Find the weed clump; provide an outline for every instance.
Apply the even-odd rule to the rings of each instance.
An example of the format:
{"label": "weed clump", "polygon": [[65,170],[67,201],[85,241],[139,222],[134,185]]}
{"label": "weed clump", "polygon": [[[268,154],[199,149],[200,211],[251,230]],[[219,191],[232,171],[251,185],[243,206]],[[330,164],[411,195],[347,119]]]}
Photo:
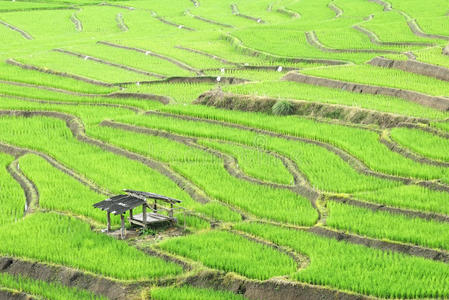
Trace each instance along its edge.
{"label": "weed clump", "polygon": [[285,116],[286,115],[291,115],[293,112],[293,106],[289,101],[283,100],[284,101],[279,101],[274,104],[272,108],[272,113],[275,115]]}

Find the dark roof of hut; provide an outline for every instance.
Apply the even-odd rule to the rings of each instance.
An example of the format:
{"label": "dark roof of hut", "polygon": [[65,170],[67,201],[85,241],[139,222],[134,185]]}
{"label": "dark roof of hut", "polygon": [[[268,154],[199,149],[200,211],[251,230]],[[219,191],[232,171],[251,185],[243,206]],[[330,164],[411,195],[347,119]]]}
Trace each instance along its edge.
{"label": "dark roof of hut", "polygon": [[123,191],[129,194],[141,197],[147,199],[153,199],[162,200],[170,203],[180,203],[183,201],[176,199],[172,198],[157,194],[148,192],[136,191],[127,189]]}
{"label": "dark roof of hut", "polygon": [[106,211],[116,215],[122,214],[131,209],[133,209],[138,206],[146,204],[146,201],[140,198],[130,195],[117,195],[92,205],[95,207]]}

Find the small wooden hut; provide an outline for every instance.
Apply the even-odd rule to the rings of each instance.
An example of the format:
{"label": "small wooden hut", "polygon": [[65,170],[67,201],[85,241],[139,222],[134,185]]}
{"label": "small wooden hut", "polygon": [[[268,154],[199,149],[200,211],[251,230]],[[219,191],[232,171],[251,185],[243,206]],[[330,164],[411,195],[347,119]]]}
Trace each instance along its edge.
{"label": "small wooden hut", "polygon": [[[111,230],[111,214],[117,215],[121,215],[121,237],[125,238],[125,215],[129,210],[129,217],[128,219],[130,223],[144,228],[152,224],[167,222],[177,222],[177,220],[174,216],[175,211],[183,211],[185,214],[185,208],[178,205],[182,202],[176,199],[157,194],[146,192],[130,190],[124,190],[125,194],[116,195],[95,204],[93,206],[107,212],[107,229],[109,233]],[[142,205],[142,213],[134,215],[133,210]],[[149,213],[147,210],[149,208]]]}

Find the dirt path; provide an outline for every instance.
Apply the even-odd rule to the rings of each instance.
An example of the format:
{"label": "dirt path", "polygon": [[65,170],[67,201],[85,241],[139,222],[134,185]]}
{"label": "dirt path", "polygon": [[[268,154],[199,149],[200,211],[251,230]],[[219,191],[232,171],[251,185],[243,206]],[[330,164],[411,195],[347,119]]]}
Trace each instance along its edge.
{"label": "dirt path", "polygon": [[184,30],[193,32],[197,30],[196,29],[185,26],[184,25],[175,23],[168,20],[164,18],[157,15],[158,14],[153,13],[153,17],[157,19],[163,23],[177,28],[179,29],[183,29]]}
{"label": "dirt path", "polygon": [[198,20],[211,24],[216,25],[227,28],[234,28],[234,26],[227,24],[216,21],[206,18],[196,15],[192,14],[190,11],[186,11],[186,14]]}
{"label": "dirt path", "polygon": [[381,41],[377,35],[373,32],[365,28],[358,25],[355,25],[351,27],[365,35],[370,39],[371,43],[382,46],[391,46],[406,47],[410,46],[411,47],[415,46],[430,47],[435,45],[430,43],[410,42],[385,42]]}
{"label": "dirt path", "polygon": [[389,3],[385,1],[379,0],[369,0],[367,1],[373,2],[380,5],[384,7],[384,11],[391,11],[392,9],[392,5]]}
{"label": "dirt path", "polygon": [[390,132],[386,132],[380,136],[380,142],[386,146],[392,151],[400,154],[405,157],[417,162],[424,164],[440,167],[449,167],[449,163],[432,159],[418,154],[402,146],[396,142],[391,138]]}
{"label": "dirt path", "polygon": [[236,235],[238,235],[248,240],[271,248],[292,258],[296,263],[298,267],[297,270],[306,269],[310,264],[310,257],[306,256],[285,247],[283,247],[271,242],[251,235],[245,232],[233,229],[224,230]]}
{"label": "dirt path", "polygon": [[418,92],[393,88],[348,82],[302,74],[295,72],[290,72],[281,79],[283,80],[304,83],[318,86],[322,86],[340,89],[357,93],[376,94],[400,98],[425,106],[444,111],[449,110],[449,98],[437,97],[424,94]]}
{"label": "dirt path", "polygon": [[351,198],[347,198],[338,196],[330,196],[327,200],[341,203],[363,208],[371,210],[375,212],[381,211],[396,215],[402,215],[413,218],[420,218],[426,220],[433,220],[433,221],[449,223],[449,216],[441,214],[428,212],[424,212],[413,210],[407,209],[388,206],[382,204],[378,204],[359,200]]}
{"label": "dirt path", "polygon": [[127,25],[125,24],[124,19],[122,13],[118,13],[115,18],[118,28],[123,32],[127,32],[129,29]]}
{"label": "dirt path", "polygon": [[338,18],[342,16],[343,14],[343,10],[337,6],[334,2],[330,2],[328,5],[328,6],[331,10],[335,12],[336,15],[335,18]]}
{"label": "dirt path", "polygon": [[16,275],[25,276],[37,280],[41,280],[49,283],[56,282],[65,286],[80,289],[87,290],[96,294],[107,296],[109,299],[118,300],[130,299],[128,297],[136,292],[130,286],[120,282],[103,277],[83,272],[75,269],[52,264],[47,264],[34,261],[24,260],[17,258],[2,256],[0,256],[0,273],[7,273],[14,276]]}
{"label": "dirt path", "polygon": [[95,57],[63,49],[53,49],[53,51],[61,53],[80,58],[85,60],[89,60],[97,62],[103,64],[118,68],[135,73],[157,78],[164,79],[167,77],[156,73],[146,71],[138,69],[128,66],[108,61]]}
{"label": "dirt path", "polygon": [[301,137],[281,134],[266,130],[246,126],[238,124],[214,120],[200,118],[183,115],[179,115],[161,112],[152,111],[145,114],[151,114],[173,118],[209,123],[231,128],[259,133],[268,136],[306,143],[318,146],[327,150],[337,155],[344,161],[350,165],[353,169],[362,174],[388,180],[397,181],[406,184],[415,184],[435,190],[449,192],[449,186],[438,182],[414,179],[382,173],[372,170],[363,162],[349,153],[329,143]]}
{"label": "dirt path", "polygon": [[104,2],[101,3],[97,5],[103,6],[107,6],[120,8],[130,10],[135,10],[135,8],[133,7],[128,6],[120,5]]}
{"label": "dirt path", "polygon": [[77,173],[63,164],[58,161],[49,155],[45,153],[29,149],[11,145],[0,142],[0,149],[6,150],[11,154],[17,153],[28,154],[32,154],[40,157],[47,161],[51,165],[55,168],[76,180],[82,184],[86,186],[95,192],[104,195],[109,196],[113,195],[111,192],[99,186],[90,180],[85,177],[84,175]]}
{"label": "dirt path", "polygon": [[296,12],[291,10],[284,7],[285,8],[280,8],[276,9],[276,12],[280,13],[294,19],[300,18],[301,16],[300,14]]}
{"label": "dirt path", "polygon": [[[395,127],[404,122],[413,123],[430,124],[430,120],[426,119],[409,117],[390,113],[337,104],[330,104],[319,102],[313,102],[305,100],[285,99],[291,103],[294,108],[293,115],[310,118],[315,120],[320,119],[323,121],[342,124],[346,126],[357,126],[359,128],[365,125],[376,125],[382,128],[390,128]],[[214,90],[202,93],[194,103],[198,104],[231,110],[249,111],[256,112],[270,112],[274,104],[278,102],[279,98],[272,98],[249,95],[250,96],[228,93],[224,93],[218,90]]]}
{"label": "dirt path", "polygon": [[324,52],[337,53],[373,53],[394,54],[404,54],[398,51],[377,49],[344,49],[330,48],[322,44],[318,39],[315,32],[313,31],[308,31],[310,32],[305,32],[306,38],[308,43],[312,46]]}
{"label": "dirt path", "polygon": [[236,16],[240,17],[257,22],[258,23],[262,24],[266,23],[265,21],[260,18],[258,18],[243,14],[240,13],[238,8],[236,4],[231,4],[231,6],[232,14]]}
{"label": "dirt path", "polygon": [[73,13],[71,17],[70,18],[70,19],[74,25],[75,26],[75,30],[79,32],[83,31],[83,28],[81,20],[78,18],[76,13]]}
{"label": "dirt path", "polygon": [[322,227],[313,227],[307,231],[321,236],[347,242],[352,244],[356,244],[386,251],[390,251],[399,252],[410,256],[421,257],[432,260],[447,263],[449,262],[449,253],[445,251],[441,251],[423,247],[414,245],[376,239],[343,232]]}
{"label": "dirt path", "polygon": [[[127,92],[114,92],[106,94],[90,94],[72,91],[56,88],[25,83],[17,82],[6,81],[0,80],[0,84],[8,84],[18,86],[34,88],[43,90],[47,90],[53,92],[82,97],[103,98],[115,98],[132,99],[139,100],[137,99],[146,100],[151,100],[160,102],[164,104],[168,104],[174,101],[170,97],[152,94],[129,93]],[[17,96],[7,95],[7,97],[15,97],[19,99],[29,99],[29,98]],[[107,106],[116,104],[96,104]],[[121,105],[121,107],[126,107],[131,108],[131,106]],[[58,102],[62,104],[65,103],[70,104],[70,102]],[[51,103],[59,104],[57,101]],[[133,108],[133,110],[138,110],[138,108]],[[41,101],[46,101],[44,100],[38,100]]]}
{"label": "dirt path", "polygon": [[296,63],[324,64],[325,65],[346,65],[351,63],[349,62],[340,60],[324,59],[316,59],[302,58],[288,57],[280,56],[269,53],[244,46],[242,41],[233,36],[225,33],[220,36],[223,40],[227,41],[241,52],[245,54],[262,58],[270,61]]}
{"label": "dirt path", "polygon": [[136,84],[141,85],[161,84],[180,83],[193,83],[191,84],[200,83],[223,84],[240,84],[249,82],[250,81],[242,78],[214,76],[199,76],[197,77],[169,77],[163,80],[152,80],[148,81],[130,82],[126,82],[116,83],[115,85],[119,86],[136,85]]}
{"label": "dirt path", "polygon": [[283,161],[290,172],[294,174],[296,183],[293,185],[288,185],[269,182],[249,176],[238,167],[238,162],[236,158],[224,152],[199,144],[196,138],[175,134],[163,131],[110,121],[103,121],[100,125],[154,136],[160,136],[189,146],[213,155],[223,161],[223,166],[229,175],[235,178],[255,184],[269,187],[275,189],[284,189],[289,190],[309,200],[320,216],[320,212],[317,207],[316,201],[319,196],[319,193],[311,187],[294,162],[286,158]]}
{"label": "dirt path", "polygon": [[382,57],[376,57],[367,63],[374,66],[393,69],[397,69],[412,73],[426,76],[435,78],[440,80],[449,81],[449,69],[447,68],[425,63],[412,60],[405,60],[407,61],[389,59]]}
{"label": "dirt path", "polygon": [[29,294],[27,294],[23,292],[19,292],[19,291],[0,288],[0,299],[7,300],[36,300],[38,299]]}
{"label": "dirt path", "polygon": [[187,51],[193,53],[201,55],[218,61],[224,64],[236,66],[241,66],[242,64],[240,63],[232,62],[220,57],[198,50],[190,48],[179,46],[175,46],[175,48]]}
{"label": "dirt path", "polygon": [[125,109],[131,111],[137,114],[141,114],[145,112],[144,110],[136,107],[118,104],[101,103],[93,102],[68,102],[62,101],[44,100],[25,97],[16,96],[12,95],[4,95],[0,93],[0,97],[12,99],[21,101],[38,103],[45,104],[55,105],[76,106],[88,106],[111,107]]}
{"label": "dirt path", "polygon": [[8,64],[19,67],[26,70],[32,70],[57,76],[69,78],[89,83],[95,85],[107,87],[112,87],[113,85],[105,82],[92,79],[77,75],[69,73],[57,71],[46,68],[38,67],[33,65],[25,64],[19,62],[14,60],[15,59],[10,59],[6,60],[7,65]]}
{"label": "dirt path", "polygon": [[411,19],[407,21],[407,23],[410,29],[416,36],[424,38],[437,39],[439,39],[449,41],[449,36],[446,36],[434,34],[429,34],[422,31],[417,22],[415,19]]}
{"label": "dirt path", "polygon": [[125,46],[108,42],[103,41],[99,41],[96,43],[112,47],[117,48],[134,51],[138,52],[165,60],[181,68],[197,74],[198,75],[202,75],[201,71],[190,66],[173,58],[160,54],[154,52],[149,50],[141,49],[138,48]]}
{"label": "dirt path", "polygon": [[31,35],[24,31],[16,27],[5,22],[4,21],[0,20],[0,24],[1,24],[10,29],[17,32],[22,35],[22,37],[28,40],[32,40],[34,38]]}
{"label": "dirt path", "polygon": [[19,183],[22,188],[24,192],[26,197],[26,201],[25,214],[29,214],[33,212],[39,205],[39,193],[34,183],[24,175],[20,169],[19,162],[20,155],[10,164],[8,165],[7,170],[14,179]]}

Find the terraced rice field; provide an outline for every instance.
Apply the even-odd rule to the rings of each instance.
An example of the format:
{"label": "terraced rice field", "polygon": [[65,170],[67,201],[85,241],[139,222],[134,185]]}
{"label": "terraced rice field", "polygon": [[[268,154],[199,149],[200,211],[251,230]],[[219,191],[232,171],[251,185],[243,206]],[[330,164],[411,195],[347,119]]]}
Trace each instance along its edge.
{"label": "terraced rice field", "polygon": [[[449,2],[445,0],[245,0],[102,1],[92,0],[2,0],[0,10],[0,299],[385,299],[449,299]],[[120,217],[112,216],[110,233],[106,231],[107,214],[92,205],[128,189],[151,192],[181,200],[187,214],[176,214],[177,224],[141,229],[126,223],[126,237],[120,239]]]}

